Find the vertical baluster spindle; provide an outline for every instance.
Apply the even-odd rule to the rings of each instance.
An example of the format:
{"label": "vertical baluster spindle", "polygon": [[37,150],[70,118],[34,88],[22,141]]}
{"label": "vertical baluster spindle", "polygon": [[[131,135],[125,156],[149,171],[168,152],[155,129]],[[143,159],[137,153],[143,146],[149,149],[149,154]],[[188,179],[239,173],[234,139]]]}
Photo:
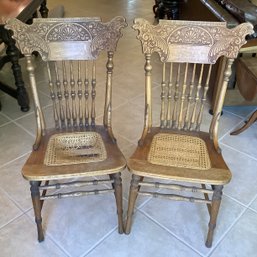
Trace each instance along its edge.
{"label": "vertical baluster spindle", "polygon": [[189,119],[190,109],[193,97],[193,91],[195,84],[195,79],[196,67],[196,63],[194,63],[193,68],[193,70],[190,84],[189,89],[188,99],[187,103],[186,118],[185,116],[184,130],[188,130],[189,128]]}
{"label": "vertical baluster spindle", "polygon": [[166,127],[169,128],[171,127],[171,111],[172,95],[172,85],[173,69],[173,63],[170,63],[169,79],[168,86],[167,103],[167,116],[166,118],[167,122]]}
{"label": "vertical baluster spindle", "polygon": [[92,72],[92,79],[91,83],[92,87],[91,95],[92,99],[91,112],[91,125],[94,126],[95,126],[95,116],[96,118],[95,105],[96,89],[96,65],[95,61],[93,61]]}
{"label": "vertical baluster spindle", "polygon": [[186,63],[185,70],[184,79],[182,89],[181,100],[179,116],[179,123],[178,128],[179,130],[182,129],[184,124],[182,124],[183,122],[183,115],[184,111],[183,113],[185,98],[186,98],[185,94],[187,87],[187,81],[188,67],[188,63]]}
{"label": "vertical baluster spindle", "polygon": [[193,110],[191,118],[190,126],[190,130],[195,130],[196,116],[196,112],[197,108],[200,98],[200,91],[202,84],[203,72],[204,68],[204,64],[201,64],[201,67],[199,79],[196,91],[196,95],[195,96]]}
{"label": "vertical baluster spindle", "polygon": [[81,61],[78,61],[78,81],[77,79],[78,91],[79,107],[79,125],[81,129],[83,126],[83,118],[82,101],[82,87],[81,70]]}
{"label": "vertical baluster spindle", "polygon": [[172,127],[176,129],[177,127],[178,129],[178,122],[177,118],[178,116],[177,112],[177,108],[179,96],[179,89],[180,77],[181,65],[179,62],[178,67],[176,81],[175,89],[174,100],[174,105],[172,121]]}
{"label": "vertical baluster spindle", "polygon": [[62,95],[61,84],[59,77],[59,73],[57,63],[58,62],[54,62],[55,73],[56,79],[56,83],[55,83],[56,85],[57,95],[59,106],[59,113],[61,124],[61,128],[65,128],[65,118],[63,104],[62,97],[63,99]]}
{"label": "vertical baluster spindle", "polygon": [[49,82],[48,83],[50,92],[50,96],[52,100],[53,104],[53,112],[55,124],[55,128],[58,129],[60,128],[59,121],[59,115],[57,110],[56,95],[54,90],[52,78],[49,62],[46,63],[47,67],[47,70]]}
{"label": "vertical baluster spindle", "polygon": [[208,73],[207,75],[206,82],[204,87],[203,94],[201,99],[201,103],[200,110],[198,115],[197,122],[196,130],[199,131],[200,129],[200,127],[202,120],[204,105],[205,100],[206,102],[206,97],[209,87],[210,76],[211,76],[212,65],[209,65]]}
{"label": "vertical baluster spindle", "polygon": [[67,75],[66,66],[64,61],[62,61],[63,78],[63,83],[64,93],[65,101],[66,113],[66,117],[67,127],[70,128],[71,128],[71,113],[69,101],[69,95],[68,84]]}
{"label": "vertical baluster spindle", "polygon": [[77,126],[77,115],[76,100],[75,83],[74,75],[73,70],[73,61],[70,61],[70,81],[71,91],[72,107],[72,113],[73,127],[76,128]]}
{"label": "vertical baluster spindle", "polygon": [[84,81],[85,91],[84,95],[85,99],[85,126],[88,127],[89,125],[89,106],[88,102],[89,96],[89,87],[88,70],[88,61],[86,61],[85,64],[85,79]]}
{"label": "vertical baluster spindle", "polygon": [[164,128],[166,124],[165,117],[166,116],[165,113],[165,99],[166,91],[165,93],[166,85],[166,63],[163,63],[162,71],[162,75],[161,90],[161,113],[160,118],[161,128]]}

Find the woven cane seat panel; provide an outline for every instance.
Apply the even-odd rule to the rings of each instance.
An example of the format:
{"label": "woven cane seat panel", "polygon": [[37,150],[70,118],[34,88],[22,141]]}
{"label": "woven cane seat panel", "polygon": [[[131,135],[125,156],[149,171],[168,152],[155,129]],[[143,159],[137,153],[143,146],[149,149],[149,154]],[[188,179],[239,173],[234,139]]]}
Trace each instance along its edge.
{"label": "woven cane seat panel", "polygon": [[93,162],[97,162],[105,160],[107,156],[106,150],[101,135],[95,132],[78,132],[76,133],[68,133],[58,134],[51,136],[48,143],[46,152],[44,160],[44,164],[48,166],[53,166],[66,165],[88,163]]}
{"label": "woven cane seat panel", "polygon": [[211,168],[209,155],[207,149],[205,142],[200,138],[192,136],[184,135],[172,134],[164,133],[160,133],[155,135],[152,141],[150,149],[148,156],[148,161],[153,164],[161,165],[194,169],[206,170]]}

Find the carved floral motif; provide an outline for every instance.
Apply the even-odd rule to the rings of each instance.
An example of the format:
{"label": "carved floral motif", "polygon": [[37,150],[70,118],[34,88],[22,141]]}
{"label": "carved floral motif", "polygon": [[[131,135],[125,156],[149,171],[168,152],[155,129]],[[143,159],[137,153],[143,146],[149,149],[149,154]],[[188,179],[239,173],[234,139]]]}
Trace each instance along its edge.
{"label": "carved floral motif", "polygon": [[14,34],[13,37],[18,44],[20,49],[23,54],[30,54],[34,51],[39,52],[44,60],[47,60],[49,52],[49,48],[48,43],[51,42],[76,41],[91,41],[91,52],[93,57],[96,58],[101,50],[115,51],[117,45],[118,39],[122,36],[121,29],[127,26],[127,24],[124,17],[117,17],[107,23],[103,23],[98,19],[76,18],[72,19],[35,19],[32,25],[27,25],[16,19],[11,19],[7,21],[6,28],[13,30]]}
{"label": "carved floral motif", "polygon": [[[219,56],[224,55],[229,58],[236,58],[239,50],[242,45],[246,43],[245,36],[253,33],[253,26],[249,23],[244,23],[232,29],[226,29],[225,23],[221,23],[185,21],[163,21],[159,24],[155,26],[145,20],[140,18],[141,19],[135,19],[133,27],[134,29],[139,31],[137,38],[141,41],[143,52],[151,54],[154,52],[158,52],[160,56],[160,60],[164,62],[173,58],[169,46],[173,45],[177,45],[182,52],[185,45],[202,46],[209,48],[208,63],[215,63]],[[192,52],[192,56],[196,56],[196,54]],[[191,59],[197,60],[197,57]]]}

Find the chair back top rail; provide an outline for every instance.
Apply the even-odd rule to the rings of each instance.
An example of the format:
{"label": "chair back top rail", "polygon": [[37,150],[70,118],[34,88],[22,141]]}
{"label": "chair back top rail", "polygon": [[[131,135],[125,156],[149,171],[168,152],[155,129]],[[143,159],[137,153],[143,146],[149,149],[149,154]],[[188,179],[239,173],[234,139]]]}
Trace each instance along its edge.
{"label": "chair back top rail", "polygon": [[144,19],[138,17],[134,22],[133,28],[139,32],[137,38],[141,41],[143,54],[152,54],[154,51],[158,53],[162,62],[174,62],[203,63],[214,64],[218,58],[223,55],[229,58],[236,58],[239,50],[242,45],[246,43],[245,36],[253,33],[253,26],[249,23],[244,23],[232,29],[226,28],[226,23],[222,22],[212,22],[173,20],[160,20],[159,25],[153,25]]}
{"label": "chair back top rail", "polygon": [[58,18],[44,19],[38,18],[33,20],[33,25],[28,25],[23,23],[16,19],[9,19],[4,27],[11,30],[14,32],[13,37],[16,41],[21,52],[25,55],[29,55],[35,51],[39,52],[43,60],[84,60],[92,60],[97,58],[101,51],[115,51],[119,38],[122,36],[121,29],[127,26],[124,17],[119,16],[106,23],[101,22],[100,18],[96,17],[90,18]]}

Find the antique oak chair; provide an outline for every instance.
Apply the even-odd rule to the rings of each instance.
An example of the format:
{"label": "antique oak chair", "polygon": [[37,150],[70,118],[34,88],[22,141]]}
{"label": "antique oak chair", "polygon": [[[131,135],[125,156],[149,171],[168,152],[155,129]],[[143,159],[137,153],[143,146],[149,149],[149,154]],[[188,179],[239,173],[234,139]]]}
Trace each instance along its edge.
{"label": "antique oak chair", "polygon": [[[133,174],[130,188],[129,201],[125,233],[129,235],[131,228],[133,211],[138,194],[164,198],[179,201],[185,201],[199,203],[206,203],[210,215],[209,230],[206,243],[206,247],[211,247],[213,235],[221,199],[223,185],[229,182],[231,178],[231,174],[222,157],[217,135],[219,120],[227,84],[231,73],[231,66],[238,53],[239,49],[245,42],[245,36],[253,32],[251,24],[243,24],[231,30],[227,29],[225,23],[160,20],[159,24],[155,26],[140,18],[134,21],[133,29],[140,31],[137,38],[141,41],[143,52],[145,56],[145,102],[144,129],[136,150],[127,163],[129,169]],[[210,126],[209,133],[200,131],[204,108],[213,64],[222,54],[228,58],[223,79],[223,84]],[[162,64],[160,80],[160,127],[153,127],[154,106],[152,99],[152,91],[154,76],[154,67],[156,67],[156,61],[152,55],[154,51],[158,53]],[[177,194],[166,194],[161,191],[143,190],[142,186],[146,188],[153,188],[184,191],[194,193],[202,193],[206,197],[202,198]],[[188,182],[194,184],[191,186],[179,185],[177,182],[183,183]],[[150,182],[145,182],[144,177],[151,178]],[[164,183],[159,179],[169,181]],[[209,194],[213,196],[210,200]]]}
{"label": "antique oak chair", "polygon": [[[34,101],[37,126],[37,133],[32,152],[22,170],[22,174],[30,183],[30,187],[38,233],[38,241],[44,240],[42,225],[41,211],[44,200],[67,197],[89,195],[95,195],[103,193],[114,192],[116,200],[118,217],[118,232],[123,234],[122,209],[122,186],[120,173],[126,165],[125,160],[117,145],[112,130],[111,118],[112,106],[112,92],[113,58],[119,38],[122,36],[121,29],[127,26],[124,17],[117,17],[107,23],[102,23],[99,18],[34,19],[33,25],[27,25],[15,19],[8,20],[6,28],[13,30],[13,37],[16,41],[19,48],[26,58],[28,72]],[[46,65],[45,69],[49,81],[45,86],[49,88],[52,101],[54,123],[52,128],[46,128],[44,114],[40,104],[39,96],[37,92],[37,76],[40,72],[35,73],[35,68],[32,53],[37,51]],[[97,112],[96,105],[96,90],[98,86],[103,92],[105,103],[103,110],[103,125],[96,125]],[[47,193],[47,189],[65,189],[69,187],[79,188],[83,186],[94,186],[93,190],[73,190],[66,192],[58,191],[52,194]],[[104,63],[103,75],[102,83],[97,83],[97,66]],[[107,52],[107,63],[100,60],[99,56],[101,52]],[[86,177],[93,177],[93,179],[85,180]],[[112,187],[104,186],[107,182]]]}

